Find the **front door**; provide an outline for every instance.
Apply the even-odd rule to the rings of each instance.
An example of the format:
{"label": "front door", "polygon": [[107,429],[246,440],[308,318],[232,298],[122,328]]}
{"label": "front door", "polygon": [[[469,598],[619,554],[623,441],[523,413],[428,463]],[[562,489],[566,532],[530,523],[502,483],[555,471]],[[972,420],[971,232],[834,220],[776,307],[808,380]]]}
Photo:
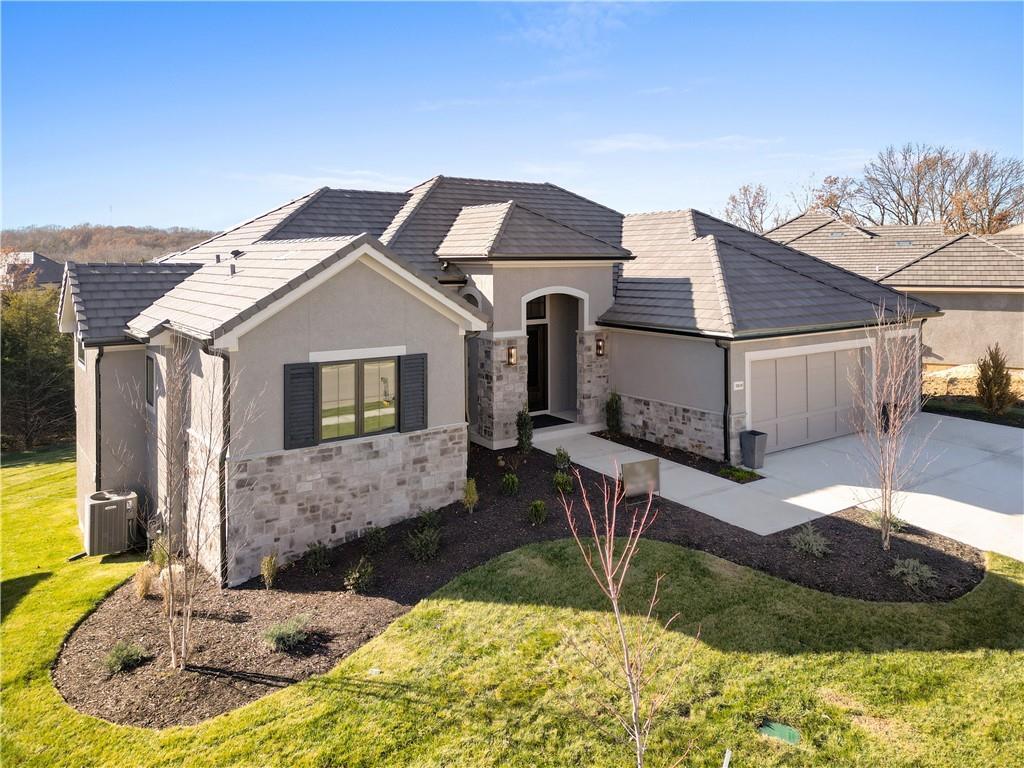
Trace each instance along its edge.
{"label": "front door", "polygon": [[546,410],[548,406],[548,328],[547,324],[533,324],[527,326],[527,356],[528,368],[527,372],[528,410],[532,412]]}

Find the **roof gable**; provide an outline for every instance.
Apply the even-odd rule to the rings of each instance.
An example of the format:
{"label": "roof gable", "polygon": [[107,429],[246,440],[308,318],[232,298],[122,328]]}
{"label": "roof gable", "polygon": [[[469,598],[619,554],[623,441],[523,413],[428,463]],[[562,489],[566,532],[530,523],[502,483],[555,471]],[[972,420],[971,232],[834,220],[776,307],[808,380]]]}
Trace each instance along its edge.
{"label": "roof gable", "polygon": [[1024,288],[1024,235],[1010,236],[997,240],[965,233],[954,238],[886,275],[883,280],[885,284],[913,287],[985,288]]}

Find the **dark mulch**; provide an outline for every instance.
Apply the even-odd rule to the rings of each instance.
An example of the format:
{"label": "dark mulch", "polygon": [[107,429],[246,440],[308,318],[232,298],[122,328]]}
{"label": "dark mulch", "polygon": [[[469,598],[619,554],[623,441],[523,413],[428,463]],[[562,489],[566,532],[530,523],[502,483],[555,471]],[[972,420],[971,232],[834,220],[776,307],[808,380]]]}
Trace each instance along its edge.
{"label": "dark mulch", "polygon": [[967,396],[939,396],[926,399],[922,407],[923,411],[938,414],[981,421],[1020,428],[1024,428],[1024,402],[1020,401],[1003,414],[999,415],[991,415],[977,402],[976,398]]}
{"label": "dark mulch", "polygon": [[[651,442],[643,439],[622,434],[613,434],[606,431],[596,432],[595,436],[669,460],[673,462],[728,479],[741,484],[753,482],[764,478],[754,472],[752,476],[744,474],[742,478],[730,473],[733,468],[730,464],[709,458],[681,449]],[[727,474],[719,474],[724,470]]]}
{"label": "dark mulch", "polygon": [[[158,599],[135,600],[130,582],[116,590],[71,634],[52,671],[55,683],[68,702],[80,710],[118,723],[152,727],[191,724],[242,705],[292,682],[324,672],[387,627],[397,617],[461,573],[524,544],[568,537],[568,527],[551,483],[555,458],[535,450],[522,460],[514,451],[491,452],[473,445],[470,454],[470,474],[476,478],[481,501],[472,516],[456,504],[442,509],[443,543],[437,559],[424,563],[413,562],[403,548],[404,537],[418,523],[410,520],[389,528],[387,546],[375,558],[375,587],[360,596],[343,591],[344,574],[364,553],[359,541],[336,547],[330,571],[313,576],[299,565],[281,570],[273,590],[263,590],[256,581],[237,589],[221,591],[211,588],[202,597],[196,628],[195,669],[180,673],[169,672]],[[953,599],[971,590],[984,576],[984,553],[955,541],[913,528],[894,535],[891,553],[881,551],[879,535],[864,512],[852,508],[813,523],[829,542],[832,552],[821,561],[793,550],[788,541],[793,530],[762,537],[664,499],[656,500],[660,513],[648,536],[708,552],[807,587],[865,600],[936,601]],[[309,615],[316,642],[298,654],[271,653],[261,638],[267,627],[300,614]],[[895,557],[914,557],[934,568],[938,580],[923,594],[915,594],[889,574]],[[133,672],[109,676],[102,662],[117,640],[137,641],[153,656]],[[545,499],[549,510],[548,522],[534,528],[526,521],[526,508],[533,499]],[[503,496],[497,488],[510,463],[516,464],[521,488],[515,497]],[[581,470],[588,487],[602,480],[598,474]]]}

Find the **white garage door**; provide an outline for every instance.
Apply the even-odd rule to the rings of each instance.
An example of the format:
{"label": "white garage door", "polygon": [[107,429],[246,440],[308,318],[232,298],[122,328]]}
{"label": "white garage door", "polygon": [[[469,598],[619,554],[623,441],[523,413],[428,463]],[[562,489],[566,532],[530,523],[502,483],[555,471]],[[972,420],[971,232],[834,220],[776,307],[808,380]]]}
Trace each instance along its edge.
{"label": "white garage door", "polygon": [[861,348],[751,361],[751,378],[750,383],[752,428],[767,433],[767,451],[771,452],[851,433],[853,429],[851,415],[853,404],[850,379],[857,370],[857,356],[861,354]]}

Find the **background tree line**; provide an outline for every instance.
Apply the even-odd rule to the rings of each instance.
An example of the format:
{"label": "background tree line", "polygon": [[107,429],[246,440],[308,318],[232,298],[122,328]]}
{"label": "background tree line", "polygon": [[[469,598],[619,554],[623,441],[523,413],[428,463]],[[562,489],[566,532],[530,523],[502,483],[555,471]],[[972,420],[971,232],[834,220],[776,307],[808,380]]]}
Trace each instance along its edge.
{"label": "background tree line", "polygon": [[796,215],[808,210],[826,212],[854,224],[871,225],[940,223],[950,235],[968,232],[979,234],[995,233],[1024,220],[1024,160],[987,151],[958,151],[942,145],[907,143],[900,147],[888,146],[867,163],[858,177],[827,175],[820,184],[811,182],[778,198],[762,184],[745,184],[728,198],[723,214],[728,221],[760,234]]}
{"label": "background tree line", "polygon": [[97,261],[126,262],[146,261],[172,252],[180,251],[215,234],[204,230],[177,227],[165,228],[80,224],[72,226],[33,226],[3,230],[1,234],[4,252],[35,251],[57,261],[93,262]]}

